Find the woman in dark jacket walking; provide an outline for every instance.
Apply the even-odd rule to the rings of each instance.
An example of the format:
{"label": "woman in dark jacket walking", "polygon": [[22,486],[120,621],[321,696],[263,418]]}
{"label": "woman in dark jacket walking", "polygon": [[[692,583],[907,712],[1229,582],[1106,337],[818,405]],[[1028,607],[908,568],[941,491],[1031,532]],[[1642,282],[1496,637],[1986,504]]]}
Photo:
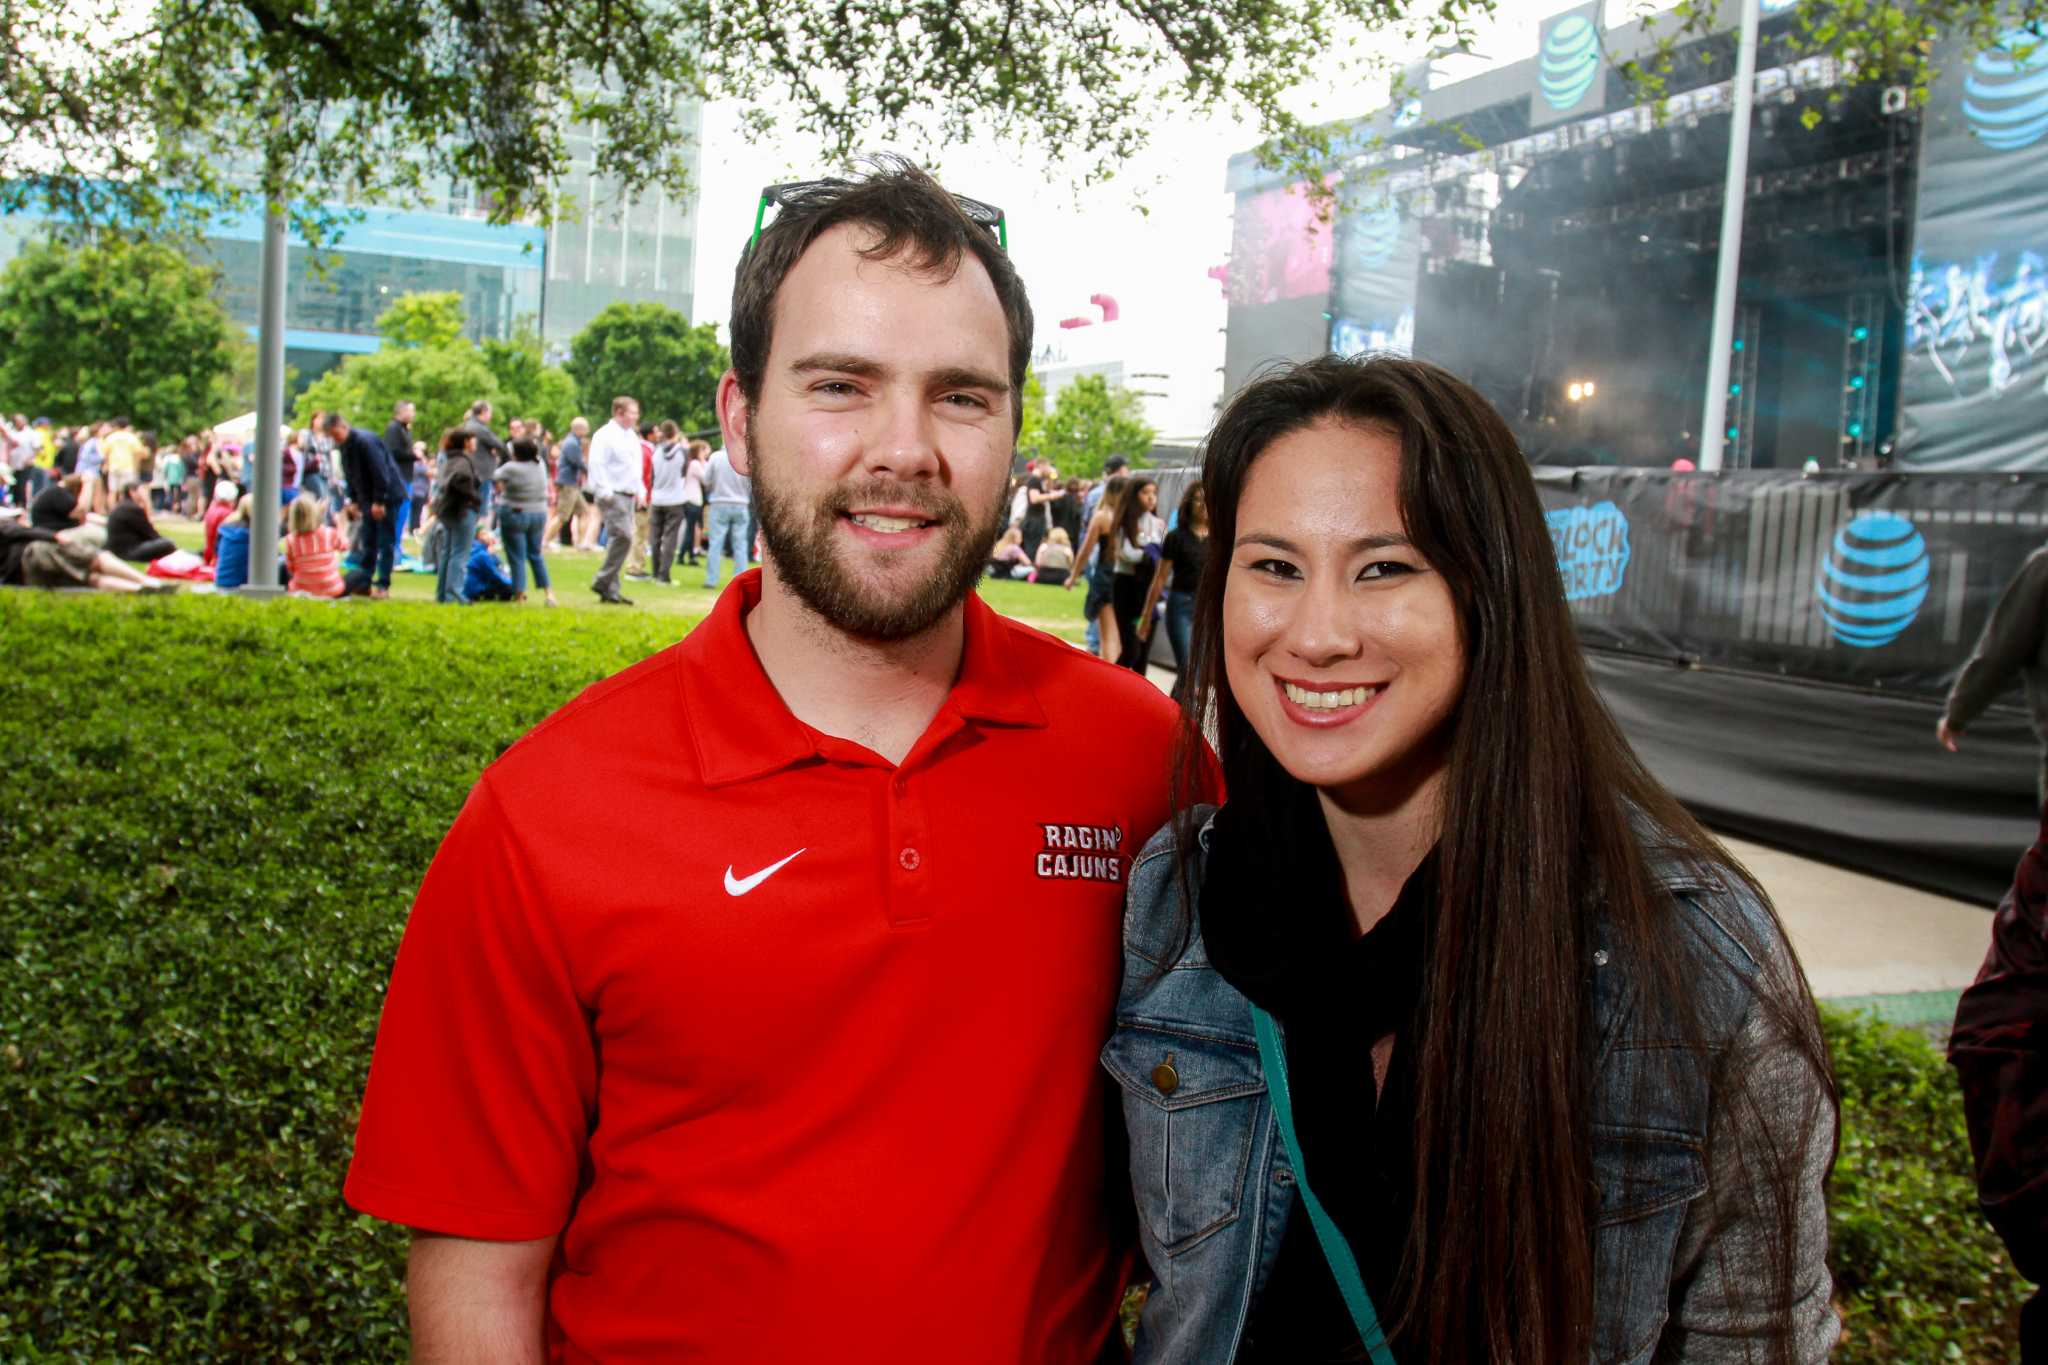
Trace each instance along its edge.
{"label": "woman in dark jacket walking", "polygon": [[441,468],[437,479],[433,510],[443,532],[436,560],[436,603],[465,603],[462,588],[471,544],[474,539],[481,502],[481,482],[472,455],[474,436],[458,427],[445,433],[441,443]]}

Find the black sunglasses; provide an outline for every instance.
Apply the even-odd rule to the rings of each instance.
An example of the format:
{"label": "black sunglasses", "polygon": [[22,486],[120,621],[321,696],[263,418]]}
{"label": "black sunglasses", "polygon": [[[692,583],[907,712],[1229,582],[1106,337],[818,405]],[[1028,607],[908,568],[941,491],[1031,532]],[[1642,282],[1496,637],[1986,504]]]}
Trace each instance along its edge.
{"label": "black sunglasses", "polygon": [[[780,206],[797,193],[819,187],[847,185],[851,182],[833,178],[792,182],[767,186],[761,192],[749,249],[757,242],[763,230],[766,214],[771,205]],[[1006,215],[1000,207],[954,193],[952,198],[970,220],[991,231],[1003,251],[1007,252]]]}

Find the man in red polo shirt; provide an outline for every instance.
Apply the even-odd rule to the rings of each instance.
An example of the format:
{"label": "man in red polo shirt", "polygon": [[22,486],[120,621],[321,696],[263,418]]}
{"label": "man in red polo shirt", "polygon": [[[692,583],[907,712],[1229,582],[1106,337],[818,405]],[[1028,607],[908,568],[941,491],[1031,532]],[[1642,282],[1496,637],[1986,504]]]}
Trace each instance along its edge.
{"label": "man in red polo shirt", "polygon": [[1105,1160],[1108,1112],[1097,1052],[1112,1023],[1123,887],[1133,854],[1167,817],[1171,707],[1147,682],[994,614],[970,592],[1000,528],[1032,330],[1026,294],[991,230],[916,169],[889,162],[867,179],[795,188],[741,263],[732,311],[733,361],[717,400],[728,451],[754,482],[768,554],[682,643],[584,692],[486,770],[427,873],[396,960],[345,1192],[354,1207],[416,1229],[408,1277],[416,1359],[1082,1363],[1122,1354],[1113,1326],[1124,1261],[1111,1210],[1128,1196]]}

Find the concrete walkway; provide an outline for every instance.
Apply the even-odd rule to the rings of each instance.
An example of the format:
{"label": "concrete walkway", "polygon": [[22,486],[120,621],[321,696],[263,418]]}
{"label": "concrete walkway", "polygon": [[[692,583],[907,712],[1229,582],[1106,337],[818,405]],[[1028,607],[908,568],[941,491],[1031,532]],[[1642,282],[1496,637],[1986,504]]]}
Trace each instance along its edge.
{"label": "concrete walkway", "polygon": [[1953,1017],[1958,992],[1973,980],[1988,948],[1992,915],[1987,909],[1741,840],[1723,840],[1771,895],[1817,997],[1853,1008],[1870,1009],[1892,1023],[1917,1026],[1945,1025]]}

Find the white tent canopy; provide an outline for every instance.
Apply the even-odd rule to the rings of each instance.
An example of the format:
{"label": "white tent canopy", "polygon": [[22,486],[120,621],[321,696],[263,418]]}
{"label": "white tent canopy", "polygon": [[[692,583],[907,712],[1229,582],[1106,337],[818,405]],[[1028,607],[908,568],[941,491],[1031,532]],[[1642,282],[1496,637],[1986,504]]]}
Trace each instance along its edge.
{"label": "white tent canopy", "polygon": [[255,435],[257,414],[254,410],[219,424],[212,428],[213,434],[222,439],[245,444],[253,440]]}

